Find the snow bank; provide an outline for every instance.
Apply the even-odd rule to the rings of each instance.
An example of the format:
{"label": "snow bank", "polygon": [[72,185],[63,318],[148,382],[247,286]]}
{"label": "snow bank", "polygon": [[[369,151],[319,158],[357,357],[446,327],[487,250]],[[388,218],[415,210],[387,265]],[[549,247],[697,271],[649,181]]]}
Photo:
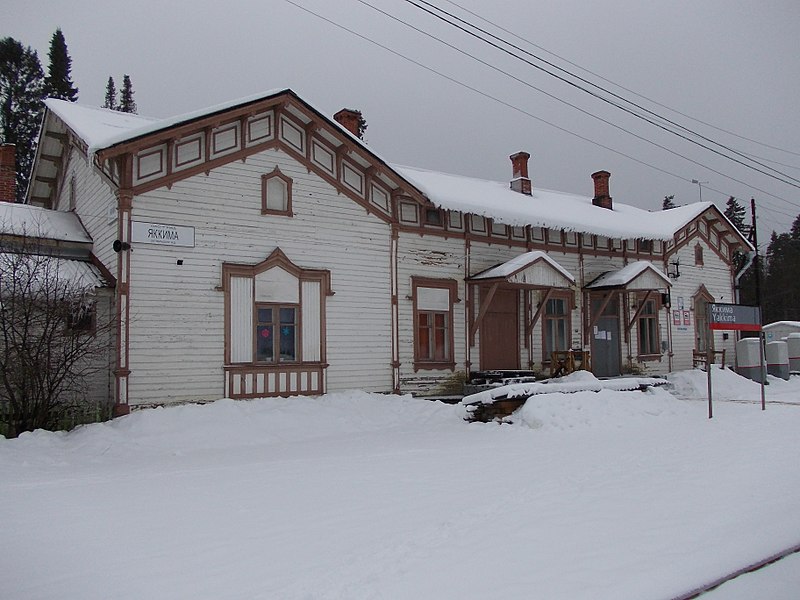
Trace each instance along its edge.
{"label": "snow bank", "polygon": [[[3,516],[3,594],[19,600],[75,598],[94,600],[254,599],[487,598],[569,600],[634,600],[675,597],[800,541],[800,466],[794,452],[800,407],[779,405],[765,411],[731,401],[710,421],[701,402],[677,400],[661,387],[644,393],[609,391],[534,395],[520,413],[520,426],[465,423],[456,407],[420,399],[355,392],[318,397],[211,403],[142,411],[106,424],[86,426],[68,434],[36,432],[0,442],[0,512]],[[780,394],[800,396],[800,380],[794,378]],[[686,386],[702,372],[678,375]],[[585,374],[575,374],[572,382],[594,384]],[[800,586],[796,575],[784,585]]]}
{"label": "snow bank", "polygon": [[638,390],[643,386],[654,386],[666,383],[663,379],[644,377],[628,377],[603,380],[597,379],[591,372],[580,370],[560,378],[547,380],[541,382],[519,383],[496,387],[467,396],[462,399],[462,405],[483,404],[489,404],[500,398],[516,398],[520,396],[555,393],[571,393],[583,391],[598,392],[602,390],[625,391]]}
{"label": "snow bank", "polygon": [[553,393],[532,396],[513,416],[513,420],[533,429],[566,430],[589,427],[600,428],[627,428],[636,423],[656,417],[670,417],[687,416],[689,408],[666,391],[658,388],[652,388],[644,392],[617,392],[607,389],[596,392],[579,392],[568,394]]}
{"label": "snow bank", "polygon": [[[713,368],[712,373],[712,392],[714,400],[750,402],[760,402],[761,396],[761,388],[760,384],[742,376],[729,369]],[[707,372],[696,369],[669,374],[667,378],[670,383],[673,394],[681,398],[696,400],[707,400]],[[798,390],[799,377],[794,376],[788,381],[768,375],[767,381],[766,392],[768,402],[795,403],[800,404],[800,397]]]}

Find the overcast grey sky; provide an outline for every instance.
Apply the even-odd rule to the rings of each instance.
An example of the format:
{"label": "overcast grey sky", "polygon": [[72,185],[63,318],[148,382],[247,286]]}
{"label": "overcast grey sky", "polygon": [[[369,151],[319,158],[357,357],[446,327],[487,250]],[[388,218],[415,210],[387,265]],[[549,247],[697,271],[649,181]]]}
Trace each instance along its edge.
{"label": "overcast grey sky", "polygon": [[[511,178],[509,155],[522,149],[530,153],[533,186],[592,195],[591,173],[602,168],[611,172],[611,192],[614,200],[656,210],[665,195],[675,194],[678,205],[698,200],[700,189],[691,179],[702,181],[702,197],[723,206],[730,194],[747,204],[755,196],[759,209],[761,242],[774,229],[785,231],[800,212],[800,190],[728,161],[645,124],[447,26],[401,0],[291,0],[300,5],[483,93],[472,91],[303,11],[285,0],[237,1],[200,0],[195,2],[81,0],[23,1],[0,0],[1,32],[37,49],[46,69],[50,36],[58,26],[63,30],[73,62],[73,80],[80,89],[79,103],[101,105],[109,74],[120,84],[126,72],[132,79],[140,115],[166,117],[266,90],[289,87],[327,116],[344,107],[361,109],[369,125],[365,141],[380,156],[390,162],[502,181]],[[800,180],[800,43],[800,2],[789,0],[766,2],[734,0],[673,0],[668,2],[533,0],[436,0],[435,5],[480,24],[458,4],[535,44],[649,98],[715,126],[789,152],[781,151],[738,138],[678,115],[617,88],[611,89],[732,148],[787,165],[769,164]],[[515,76],[513,80],[373,10],[367,2]],[[702,164],[695,164],[592,118],[543,94],[534,86]],[[597,143],[662,169],[665,173],[602,147]],[[527,44],[524,48],[576,70]],[[594,141],[585,141],[549,125],[545,121]],[[523,46],[509,34],[492,28],[494,32]]]}

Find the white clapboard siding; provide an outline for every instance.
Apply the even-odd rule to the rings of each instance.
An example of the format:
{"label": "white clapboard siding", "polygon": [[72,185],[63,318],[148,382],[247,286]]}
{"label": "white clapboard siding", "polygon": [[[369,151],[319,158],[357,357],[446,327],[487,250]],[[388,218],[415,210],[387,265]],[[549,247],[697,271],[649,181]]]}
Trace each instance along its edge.
{"label": "white clapboard siding", "polygon": [[302,344],[301,344],[303,360],[307,362],[317,362],[321,360],[320,350],[321,346],[321,320],[320,299],[321,286],[319,281],[309,281],[302,284]]}
{"label": "white clapboard siding", "polygon": [[[391,330],[387,315],[391,305],[389,269],[390,227],[280,151],[271,150],[174,183],[170,189],[162,188],[134,198],[133,219],[139,221],[195,227],[195,248],[184,248],[137,244],[131,255],[131,367],[130,388],[131,404],[220,398],[224,390],[224,294],[216,289],[221,285],[221,263],[258,264],[278,246],[298,267],[329,270],[334,296],[324,297],[328,368],[324,373],[328,391],[357,388],[382,392],[391,390]],[[292,217],[261,214],[261,176],[277,167],[293,181]],[[313,326],[307,333],[303,321],[303,352],[313,333]]]}
{"label": "white clapboard siding", "polygon": [[93,171],[86,157],[76,147],[70,146],[70,155],[64,177],[64,183],[59,190],[59,195],[56,199],[55,207],[60,210],[69,210],[70,182],[75,177],[75,188],[76,212],[93,241],[93,254],[111,269],[112,274],[116,272],[116,255],[113,249],[113,242],[118,236],[116,217],[117,199],[110,185]]}
{"label": "white clapboard siding", "polygon": [[[700,238],[694,238],[676,253],[680,261],[680,278],[673,281],[674,285],[671,291],[672,310],[679,310],[681,298],[685,309],[690,311],[691,324],[687,327],[672,325],[672,320],[669,321],[672,335],[673,363],[673,371],[692,368],[692,353],[695,348],[695,329],[696,317],[693,304],[693,298],[702,284],[714,297],[715,302],[726,303],[733,303],[732,291],[732,277],[729,266]],[[714,331],[714,346],[717,351],[726,350],[726,363],[734,364],[736,333],[727,331],[729,340],[723,340],[723,331]],[[695,267],[694,247],[699,242],[703,248],[704,265]],[[670,261],[675,261],[673,256]]]}
{"label": "white clapboard siding", "polygon": [[[466,370],[466,355],[465,351],[466,329],[465,243],[462,239],[427,236],[423,238],[416,234],[401,233],[398,242],[398,328],[401,391],[423,394],[445,393],[446,387],[453,379],[464,375]],[[455,371],[448,369],[428,369],[414,370],[414,343],[412,281],[413,276],[437,279],[449,279],[457,282],[457,297],[453,306],[453,328]]]}
{"label": "white clapboard siding", "polygon": [[230,277],[230,334],[231,363],[247,363],[252,362],[253,350],[253,282],[251,278],[245,277]]}

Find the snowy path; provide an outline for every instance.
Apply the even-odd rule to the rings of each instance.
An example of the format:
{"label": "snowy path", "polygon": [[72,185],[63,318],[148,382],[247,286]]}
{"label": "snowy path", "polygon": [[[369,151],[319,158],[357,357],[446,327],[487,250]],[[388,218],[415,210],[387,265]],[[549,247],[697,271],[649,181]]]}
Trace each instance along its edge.
{"label": "snowy path", "polygon": [[311,399],[219,403],[151,411],[65,435],[41,433],[0,443],[0,512],[4,515],[0,556],[7,597],[21,599],[72,598],[91,599],[266,598],[298,599],[543,598],[550,600],[666,600],[800,541],[800,464],[796,457],[800,413],[795,406],[774,406],[763,412],[751,405],[720,401],[710,421],[701,403],[678,400],[665,391],[542,394],[525,406],[518,425],[465,424],[457,407],[411,399],[354,393]]}

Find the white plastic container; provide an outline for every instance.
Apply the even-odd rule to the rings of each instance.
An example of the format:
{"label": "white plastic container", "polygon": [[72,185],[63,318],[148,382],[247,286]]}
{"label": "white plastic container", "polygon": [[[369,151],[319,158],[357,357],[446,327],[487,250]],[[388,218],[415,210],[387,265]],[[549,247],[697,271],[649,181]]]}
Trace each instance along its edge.
{"label": "white plastic container", "polygon": [[800,373],[800,333],[792,333],[787,336],[786,341],[788,346],[789,360],[789,367],[790,373]]}
{"label": "white plastic container", "polygon": [[767,373],[776,377],[788,380],[790,375],[788,346],[787,342],[781,341],[774,341],[766,344],[765,353],[766,353]]}
{"label": "white plastic container", "polygon": [[743,338],[736,343],[737,372],[741,375],[759,383],[766,378],[760,367],[760,351],[759,346],[760,342],[759,338]]}

